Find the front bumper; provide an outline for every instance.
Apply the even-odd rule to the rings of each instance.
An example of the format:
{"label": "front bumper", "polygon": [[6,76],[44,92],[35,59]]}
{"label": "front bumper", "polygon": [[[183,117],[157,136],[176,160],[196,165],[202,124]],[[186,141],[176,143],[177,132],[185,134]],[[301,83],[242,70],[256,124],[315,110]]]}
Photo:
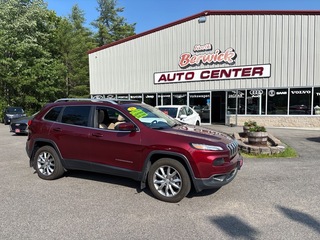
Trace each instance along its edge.
{"label": "front bumper", "polygon": [[237,166],[231,171],[227,173],[217,174],[214,175],[209,178],[204,179],[202,178],[198,178],[194,179],[194,185],[197,192],[199,192],[205,189],[210,189],[219,188],[229,183],[234,179],[237,174],[238,170],[240,170],[243,164],[243,157],[240,155],[237,160]]}

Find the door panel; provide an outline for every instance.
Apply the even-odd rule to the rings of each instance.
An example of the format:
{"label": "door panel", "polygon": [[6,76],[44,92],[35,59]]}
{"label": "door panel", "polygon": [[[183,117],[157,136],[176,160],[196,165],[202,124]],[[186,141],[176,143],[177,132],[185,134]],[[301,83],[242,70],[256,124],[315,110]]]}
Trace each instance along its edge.
{"label": "door panel", "polygon": [[90,161],[97,163],[110,165],[116,167],[125,168],[133,170],[140,170],[136,168],[139,164],[139,161],[141,161],[141,153],[142,149],[141,144],[141,136],[140,132],[123,132],[115,130],[92,129],[92,131],[89,137],[90,141]]}

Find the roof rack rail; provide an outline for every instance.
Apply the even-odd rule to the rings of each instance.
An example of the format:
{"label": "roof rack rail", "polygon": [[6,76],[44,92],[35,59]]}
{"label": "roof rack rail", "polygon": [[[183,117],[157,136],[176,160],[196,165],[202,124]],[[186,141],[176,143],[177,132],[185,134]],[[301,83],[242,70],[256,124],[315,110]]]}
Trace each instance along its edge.
{"label": "roof rack rail", "polygon": [[58,99],[54,102],[61,102],[78,101],[83,101],[100,102],[108,102],[113,104],[130,103],[136,103],[140,101],[134,100],[123,99],[109,98],[96,99],[90,98],[60,98],[62,99]]}

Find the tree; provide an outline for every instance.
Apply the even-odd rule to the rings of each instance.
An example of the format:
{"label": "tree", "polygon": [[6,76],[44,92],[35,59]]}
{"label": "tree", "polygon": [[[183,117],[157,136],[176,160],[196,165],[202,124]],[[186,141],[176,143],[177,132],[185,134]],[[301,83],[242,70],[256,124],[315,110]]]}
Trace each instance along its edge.
{"label": "tree", "polygon": [[59,23],[56,34],[56,44],[58,47],[60,55],[66,70],[64,77],[65,81],[66,97],[89,97],[89,73],[88,56],[87,52],[91,49],[97,46],[95,43],[92,32],[87,28],[84,27],[85,18],[84,17],[84,13],[77,5],[73,5],[71,13],[68,18],[62,18]]}
{"label": "tree", "polygon": [[117,3],[117,0],[97,0],[98,4],[97,10],[100,14],[99,18],[94,21],[92,25],[97,28],[97,32],[96,37],[99,47],[100,46],[111,43],[118,40],[131,36],[135,34],[135,24],[129,24],[125,22],[125,18],[119,16],[118,14],[124,11],[124,7],[116,7]]}
{"label": "tree", "polygon": [[0,3],[0,76],[1,84],[0,94],[1,98],[0,102],[4,105],[18,105],[24,107],[29,113],[38,110],[44,104],[64,95],[61,77],[64,71],[64,67],[60,59],[54,58],[54,54],[57,54],[56,49],[52,43],[52,38],[57,18],[53,12],[47,10],[47,5],[41,0],[7,0]]}

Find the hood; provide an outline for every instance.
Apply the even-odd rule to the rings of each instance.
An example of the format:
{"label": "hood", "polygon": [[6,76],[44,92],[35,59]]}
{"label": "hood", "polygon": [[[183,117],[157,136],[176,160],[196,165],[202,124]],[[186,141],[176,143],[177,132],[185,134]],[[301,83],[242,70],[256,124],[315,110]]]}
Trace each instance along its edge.
{"label": "hood", "polygon": [[204,140],[204,139],[210,141],[219,141],[223,142],[227,144],[234,140],[231,136],[226,133],[203,127],[190,125],[184,124],[186,125],[179,125],[173,128],[165,130],[166,131],[172,131],[176,134],[183,136],[197,138]]}

